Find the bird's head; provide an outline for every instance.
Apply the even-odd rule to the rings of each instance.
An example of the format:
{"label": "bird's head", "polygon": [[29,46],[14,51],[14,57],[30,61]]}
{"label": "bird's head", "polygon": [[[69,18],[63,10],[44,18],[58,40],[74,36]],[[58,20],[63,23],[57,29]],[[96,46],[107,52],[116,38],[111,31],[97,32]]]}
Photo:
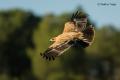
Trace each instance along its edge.
{"label": "bird's head", "polygon": [[51,42],[55,42],[56,41],[56,37],[50,39]]}

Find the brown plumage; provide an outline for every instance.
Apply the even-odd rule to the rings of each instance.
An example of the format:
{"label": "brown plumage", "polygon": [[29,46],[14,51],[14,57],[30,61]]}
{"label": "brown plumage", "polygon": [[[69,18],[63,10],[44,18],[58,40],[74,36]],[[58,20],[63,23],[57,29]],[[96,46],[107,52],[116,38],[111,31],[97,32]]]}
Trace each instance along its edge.
{"label": "brown plumage", "polygon": [[74,13],[71,19],[71,21],[65,23],[64,29],[62,34],[58,35],[58,36],[51,39],[49,40],[54,42],[52,43],[54,44],[50,45],[50,47],[43,53],[41,53],[41,56],[44,56],[42,57],[50,60],[53,59],[54,61],[55,57],[56,57],[60,55],[70,48],[71,47],[73,46],[86,47],[92,44],[94,37],[95,32],[93,27],[92,26],[92,25],[87,26],[87,17],[83,16],[84,17],[79,17],[82,16],[78,14],[80,14],[80,12],[76,12],[75,15]]}
{"label": "brown plumage", "polygon": [[76,28],[75,29],[75,24],[72,22],[66,22],[64,28],[63,33],[70,32],[74,32]]}

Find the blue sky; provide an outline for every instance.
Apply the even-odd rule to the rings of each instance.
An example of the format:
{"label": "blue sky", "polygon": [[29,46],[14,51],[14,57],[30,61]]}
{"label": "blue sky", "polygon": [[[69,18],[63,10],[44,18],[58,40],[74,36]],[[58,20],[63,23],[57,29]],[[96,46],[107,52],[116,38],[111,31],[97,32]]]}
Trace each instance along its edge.
{"label": "blue sky", "polygon": [[[114,25],[118,28],[120,28],[120,0],[0,0],[0,10],[6,10],[15,8],[19,8],[24,9],[29,11],[29,10],[34,12],[35,14],[40,15],[42,14],[43,15],[47,13],[51,13],[50,12],[57,14],[61,14],[63,12],[71,12],[76,9],[77,6],[82,6],[84,10],[88,13],[92,21],[96,23],[98,27],[99,26],[110,24]],[[103,5],[103,3],[108,4],[110,5]],[[116,5],[111,5],[111,3],[114,4]]]}

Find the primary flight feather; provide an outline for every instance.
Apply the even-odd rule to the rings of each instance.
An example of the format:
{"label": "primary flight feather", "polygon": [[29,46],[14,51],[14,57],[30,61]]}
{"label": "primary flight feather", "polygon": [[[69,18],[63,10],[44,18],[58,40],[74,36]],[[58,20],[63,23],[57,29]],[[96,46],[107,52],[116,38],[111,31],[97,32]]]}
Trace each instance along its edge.
{"label": "primary flight feather", "polygon": [[43,56],[43,58],[50,60],[54,60],[55,58],[56,57],[60,55],[70,48],[70,47],[75,46],[86,47],[92,44],[94,37],[95,32],[93,27],[91,26],[93,25],[86,26],[87,22],[87,18],[83,16],[81,18],[80,12],[77,11],[71,18],[71,21],[65,23],[64,29],[62,34],[61,34],[56,37],[50,39],[51,42],[52,40],[53,44],[49,46],[49,47],[44,53],[40,53],[41,56]]}

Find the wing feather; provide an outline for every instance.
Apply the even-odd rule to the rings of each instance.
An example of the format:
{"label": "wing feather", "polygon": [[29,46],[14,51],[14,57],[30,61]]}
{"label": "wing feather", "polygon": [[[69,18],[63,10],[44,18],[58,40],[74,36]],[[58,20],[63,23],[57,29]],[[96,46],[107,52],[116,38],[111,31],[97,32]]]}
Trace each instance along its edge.
{"label": "wing feather", "polygon": [[87,17],[85,13],[78,11],[76,13],[72,15],[71,19],[72,23],[73,21],[76,27],[76,31],[84,31],[86,27],[87,21]]}
{"label": "wing feather", "polygon": [[42,54],[40,55],[44,57],[43,58],[51,60],[51,59],[54,60],[55,58],[56,57],[60,55],[67,50],[73,45],[69,43],[71,41],[67,41],[65,42],[60,44],[55,47],[50,47]]}

